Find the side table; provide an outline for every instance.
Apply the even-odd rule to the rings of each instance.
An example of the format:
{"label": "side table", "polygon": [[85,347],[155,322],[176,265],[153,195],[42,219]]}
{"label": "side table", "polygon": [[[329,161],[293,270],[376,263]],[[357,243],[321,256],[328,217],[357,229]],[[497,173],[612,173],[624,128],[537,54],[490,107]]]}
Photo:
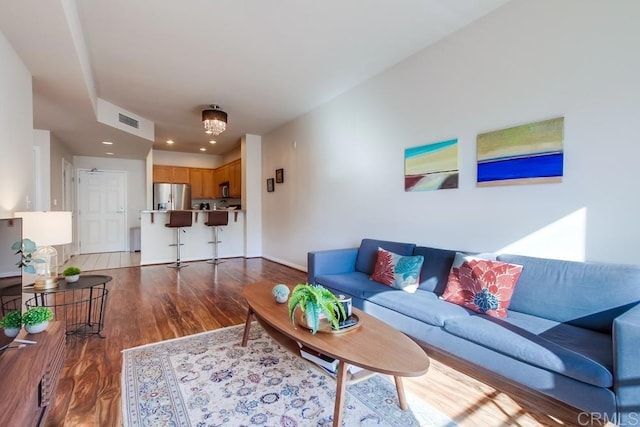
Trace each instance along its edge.
{"label": "side table", "polygon": [[35,295],[24,303],[27,309],[39,306],[51,308],[54,313],[55,319],[66,322],[66,335],[97,335],[101,338],[106,338],[100,334],[104,326],[104,318],[108,294],[106,284],[112,280],[112,276],[102,275],[81,275],[78,281],[69,284],[63,278],[58,280],[58,287],[50,289],[38,290],[34,288],[33,284],[24,287],[22,292]]}

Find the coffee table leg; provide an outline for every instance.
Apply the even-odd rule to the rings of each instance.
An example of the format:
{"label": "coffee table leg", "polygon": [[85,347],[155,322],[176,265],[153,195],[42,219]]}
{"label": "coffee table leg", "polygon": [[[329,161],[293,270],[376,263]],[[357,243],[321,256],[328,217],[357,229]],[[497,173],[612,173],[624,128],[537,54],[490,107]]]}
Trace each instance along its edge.
{"label": "coffee table leg", "polygon": [[243,346],[241,347],[246,347],[250,330],[252,319],[253,321],[253,310],[249,307],[246,320],[244,332],[241,345]]}
{"label": "coffee table leg", "polygon": [[348,368],[348,364],[342,361],[339,364],[339,368],[337,374],[337,382],[335,402],[333,422],[333,427],[340,427],[342,423],[342,412],[344,400],[344,396],[346,387],[346,379]]}
{"label": "coffee table leg", "polygon": [[399,405],[402,410],[406,411],[409,407],[406,400],[406,397],[403,386],[402,378],[398,376],[394,376],[399,402]]}

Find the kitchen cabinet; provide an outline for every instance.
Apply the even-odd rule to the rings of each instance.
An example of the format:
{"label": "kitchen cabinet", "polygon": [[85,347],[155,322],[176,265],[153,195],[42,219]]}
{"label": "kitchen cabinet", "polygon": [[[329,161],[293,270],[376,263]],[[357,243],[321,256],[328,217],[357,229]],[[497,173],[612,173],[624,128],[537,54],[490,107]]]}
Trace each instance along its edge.
{"label": "kitchen cabinet", "polygon": [[215,193],[217,198],[223,197],[220,186],[221,184],[229,182],[229,164],[220,167],[215,170],[215,181],[217,185],[215,189]]}
{"label": "kitchen cabinet", "polygon": [[216,192],[214,192],[214,169],[190,168],[190,178],[192,198],[206,199],[216,198]]}
{"label": "kitchen cabinet", "polygon": [[202,169],[202,178],[203,198],[215,198],[216,193],[217,191],[217,187],[214,187],[214,169]]}
{"label": "kitchen cabinet", "polygon": [[162,165],[153,165],[153,182],[180,183],[190,183],[190,171],[188,167],[181,167]]}
{"label": "kitchen cabinet", "polygon": [[235,198],[241,197],[241,163],[240,159],[237,160],[229,164],[229,185],[230,197]]}
{"label": "kitchen cabinet", "polygon": [[220,185],[224,183],[229,183],[229,197],[234,198],[240,198],[242,181],[241,174],[241,160],[239,159],[214,169],[180,167],[176,166],[158,165],[153,165],[153,182],[182,183],[189,183],[191,186],[191,192],[192,198],[199,199],[207,199],[222,198]]}
{"label": "kitchen cabinet", "polygon": [[192,168],[191,167],[190,174],[191,194],[192,198],[203,198],[203,188],[202,175],[203,177],[202,169]]}

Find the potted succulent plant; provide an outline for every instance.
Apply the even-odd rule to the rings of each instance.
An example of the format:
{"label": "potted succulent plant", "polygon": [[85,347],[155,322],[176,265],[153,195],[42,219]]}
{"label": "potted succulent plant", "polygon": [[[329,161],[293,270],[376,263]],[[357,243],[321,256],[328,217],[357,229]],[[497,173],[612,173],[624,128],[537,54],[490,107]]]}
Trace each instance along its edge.
{"label": "potted succulent plant", "polygon": [[67,268],[63,271],[63,275],[68,283],[72,283],[78,281],[80,276],[81,271],[80,268],[71,266]]}
{"label": "potted succulent plant", "polygon": [[290,292],[289,288],[286,285],[282,284],[278,284],[273,288],[272,293],[278,303],[286,303]]}
{"label": "potted succulent plant", "polygon": [[44,331],[48,328],[49,320],[53,319],[53,312],[49,308],[45,307],[35,307],[26,311],[22,317],[22,321],[25,326],[26,331],[31,334],[38,333]]}
{"label": "potted succulent plant", "polygon": [[335,329],[338,329],[339,321],[339,312],[344,319],[346,317],[343,306],[337,297],[327,289],[320,285],[306,284],[298,284],[292,291],[288,306],[290,320],[294,321],[295,310],[299,307],[305,313],[307,324],[311,329],[313,334],[317,332],[319,325],[321,313],[325,315],[328,321],[332,324]]}
{"label": "potted succulent plant", "polygon": [[9,337],[13,337],[17,336],[21,328],[22,324],[22,317],[21,312],[16,310],[8,313],[0,320],[0,326],[4,329],[5,335]]}

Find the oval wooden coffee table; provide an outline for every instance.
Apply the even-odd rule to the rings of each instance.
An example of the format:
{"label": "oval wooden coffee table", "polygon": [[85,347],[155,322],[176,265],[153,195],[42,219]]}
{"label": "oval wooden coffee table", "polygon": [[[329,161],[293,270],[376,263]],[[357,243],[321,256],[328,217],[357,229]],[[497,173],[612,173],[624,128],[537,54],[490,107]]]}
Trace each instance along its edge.
{"label": "oval wooden coffee table", "polygon": [[408,409],[401,377],[421,376],[429,369],[429,358],[421,347],[401,332],[361,310],[353,309],[358,316],[361,326],[343,334],[318,333],[314,335],[308,330],[292,324],[288,317],[287,304],[277,303],[271,292],[275,282],[263,281],[245,286],[243,293],[249,306],[242,342],[242,346],[246,346],[252,320],[254,316],[268,334],[290,351],[299,355],[299,343],[314,350],[332,357],[340,361],[336,379],[337,383],[333,425],[340,426],[342,419],[342,410],[347,379],[348,365],[352,364],[372,372],[387,374],[394,377],[400,406],[404,411]]}

